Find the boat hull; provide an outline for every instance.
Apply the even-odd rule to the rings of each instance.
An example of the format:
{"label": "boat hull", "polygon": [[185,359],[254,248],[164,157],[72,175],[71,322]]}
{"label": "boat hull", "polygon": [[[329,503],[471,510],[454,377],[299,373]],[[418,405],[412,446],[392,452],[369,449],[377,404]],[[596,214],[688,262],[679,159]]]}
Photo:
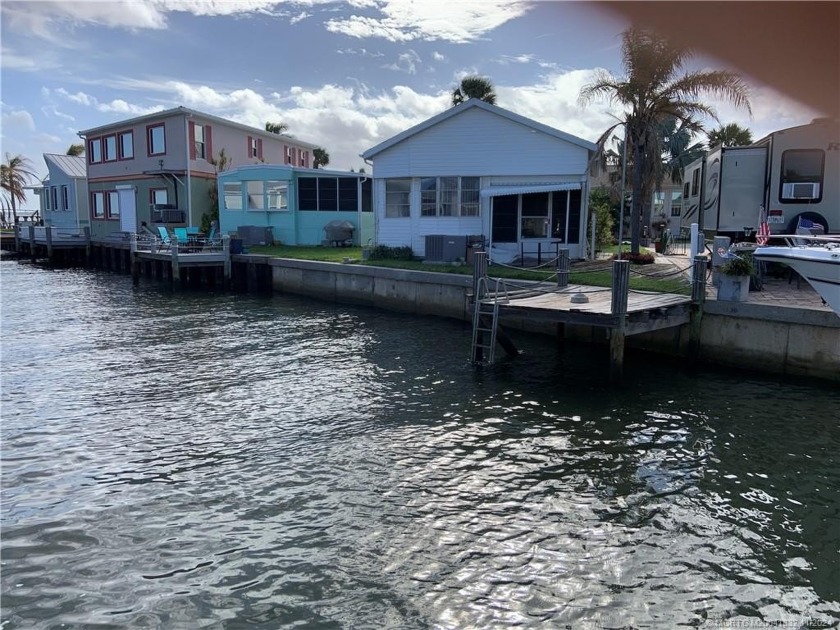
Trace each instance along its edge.
{"label": "boat hull", "polygon": [[795,247],[781,247],[771,246],[758,248],[754,253],[754,257],[761,261],[782,263],[791,267],[815,289],[836,314],[840,317],[840,247],[829,246]]}

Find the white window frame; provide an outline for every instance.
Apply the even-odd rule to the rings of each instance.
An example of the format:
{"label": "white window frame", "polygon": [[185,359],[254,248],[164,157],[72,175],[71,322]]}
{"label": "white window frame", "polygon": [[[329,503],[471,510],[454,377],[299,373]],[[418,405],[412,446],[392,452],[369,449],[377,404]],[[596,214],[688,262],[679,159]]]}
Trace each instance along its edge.
{"label": "white window frame", "polygon": [[248,180],[243,182],[246,191],[247,207],[247,211],[266,211],[265,188],[265,183],[261,180]]}
{"label": "white window frame", "polygon": [[265,206],[268,211],[288,211],[288,182],[281,180],[266,180],[264,183],[265,195],[266,197]]}
{"label": "white window frame", "polygon": [[[93,219],[102,220],[106,219],[105,198],[105,191],[93,191],[91,194],[91,215]],[[101,212],[97,214],[97,207],[101,208]]]}
{"label": "white window frame", "polygon": [[[481,184],[480,177],[470,176],[441,176],[420,178],[421,195],[420,212],[420,217],[480,217],[480,200],[479,193]],[[464,181],[473,179],[477,180],[477,188],[464,189]],[[475,201],[464,201],[465,194],[475,194]],[[434,187],[423,188],[429,184],[430,180],[434,180]],[[465,210],[474,208],[474,212]]]}
{"label": "white window frame", "polygon": [[62,185],[61,187],[62,203],[63,207],[62,209],[66,211],[70,209],[69,204],[69,191],[67,185]]}
{"label": "white window frame", "polygon": [[194,150],[196,159],[206,159],[206,137],[204,125],[196,123],[194,126]]}
{"label": "white window frame", "polygon": [[117,137],[114,133],[103,137],[102,150],[103,148],[103,162],[113,162],[118,160],[118,150]]}
{"label": "white window frame", "polygon": [[[149,156],[164,155],[166,154],[165,124],[159,124],[157,125],[152,125],[148,127],[147,134],[148,150]],[[159,129],[161,133],[160,140],[161,145],[158,149],[155,142],[155,132]]]}
{"label": "white window frame", "polygon": [[[118,133],[118,143],[119,159],[121,160],[134,159],[133,136],[133,131],[127,131]],[[130,139],[129,146],[130,151],[126,152],[126,144],[123,139],[127,137]]]}
{"label": "white window frame", "polygon": [[[239,212],[243,210],[243,189],[241,181],[223,182],[223,191],[224,209],[226,210]],[[238,206],[232,206],[229,202],[233,200],[237,200]]]}
{"label": "white window frame", "polygon": [[[410,218],[411,214],[411,188],[412,182],[411,178],[385,178],[385,218]],[[407,190],[388,190],[390,184],[407,185]],[[396,195],[399,195],[399,201],[393,201]]]}
{"label": "white window frame", "polygon": [[89,160],[91,164],[98,164],[103,161],[102,142],[102,138],[94,138],[88,141],[88,146]]}

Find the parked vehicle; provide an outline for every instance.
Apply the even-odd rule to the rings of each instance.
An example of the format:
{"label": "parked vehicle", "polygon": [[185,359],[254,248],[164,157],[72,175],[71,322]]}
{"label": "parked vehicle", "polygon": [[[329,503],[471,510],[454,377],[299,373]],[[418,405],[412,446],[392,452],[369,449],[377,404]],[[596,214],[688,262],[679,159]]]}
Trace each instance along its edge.
{"label": "parked vehicle", "polygon": [[687,227],[697,222],[708,236],[716,234],[729,236],[737,242],[756,234],[763,208],[772,234],[794,234],[802,218],[823,226],[825,232],[840,232],[840,119],[817,118],[807,125],[776,131],[750,146],[726,148],[719,146],[712,149],[702,158],[684,168],[683,182],[684,210],[681,217],[681,226]]}

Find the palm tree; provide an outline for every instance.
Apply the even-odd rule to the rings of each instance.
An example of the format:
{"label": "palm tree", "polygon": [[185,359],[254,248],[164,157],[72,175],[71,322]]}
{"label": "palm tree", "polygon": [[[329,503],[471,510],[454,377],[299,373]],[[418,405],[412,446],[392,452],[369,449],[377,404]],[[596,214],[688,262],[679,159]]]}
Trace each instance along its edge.
{"label": "palm tree", "polygon": [[37,177],[30,162],[26,157],[20,155],[12,156],[6,152],[6,162],[0,165],[0,187],[3,191],[3,206],[11,209],[14,222],[17,223],[17,204],[25,202],[24,186]]}
{"label": "palm tree", "polygon": [[737,123],[731,123],[713,130],[708,133],[708,143],[710,147],[721,145],[724,147],[741,146],[752,144],[752,135],[750,130],[739,126]]}
{"label": "palm tree", "polygon": [[452,105],[454,106],[464,102],[471,98],[476,98],[491,104],[495,104],[496,100],[496,95],[491,81],[487,78],[479,76],[465,76],[457,87],[452,91]]}
{"label": "palm tree", "polygon": [[605,94],[615,103],[624,107],[623,118],[604,133],[598,144],[603,146],[620,124],[625,126],[629,151],[632,158],[631,252],[639,253],[642,205],[649,199],[662,167],[663,143],[660,125],[669,115],[691,132],[702,131],[702,126],[695,118],[705,115],[717,120],[714,109],[696,100],[703,93],[726,98],[738,106],[744,106],[750,111],[747,85],[739,75],[728,71],[694,71],[681,74],[684,64],[694,54],[691,50],[673,43],[652,31],[633,26],[623,33],[622,54],[626,78],[617,78],[605,72],[598,74],[593,82],[581,89],[580,102],[584,104]]}
{"label": "palm tree", "polygon": [[81,144],[71,144],[66,153],[66,155],[76,157],[81,156],[85,154],[85,145],[80,143]]}
{"label": "palm tree", "polygon": [[324,148],[318,147],[313,150],[313,168],[317,169],[325,166],[329,164],[330,158],[328,153]]}
{"label": "palm tree", "polygon": [[284,134],[289,128],[288,124],[283,122],[273,123],[268,120],[265,124],[265,130],[272,133],[279,134]]}

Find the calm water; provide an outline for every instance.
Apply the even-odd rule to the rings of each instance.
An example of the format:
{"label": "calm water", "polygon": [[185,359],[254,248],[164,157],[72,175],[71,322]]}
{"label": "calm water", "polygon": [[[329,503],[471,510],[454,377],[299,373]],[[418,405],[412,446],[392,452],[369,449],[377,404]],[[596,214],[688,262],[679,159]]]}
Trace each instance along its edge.
{"label": "calm water", "polygon": [[558,356],[549,340],[513,333],[526,352],[515,361],[478,371],[466,362],[471,334],[461,323],[408,317],[293,298],[174,292],[152,282],[133,288],[129,277],[78,271],[48,271],[4,259],[2,279],[2,628],[599,628],[750,627],[827,627],[840,623],[840,391],[739,373],[684,375],[677,365],[631,356],[628,383],[619,390],[602,386],[607,349],[573,348]]}

